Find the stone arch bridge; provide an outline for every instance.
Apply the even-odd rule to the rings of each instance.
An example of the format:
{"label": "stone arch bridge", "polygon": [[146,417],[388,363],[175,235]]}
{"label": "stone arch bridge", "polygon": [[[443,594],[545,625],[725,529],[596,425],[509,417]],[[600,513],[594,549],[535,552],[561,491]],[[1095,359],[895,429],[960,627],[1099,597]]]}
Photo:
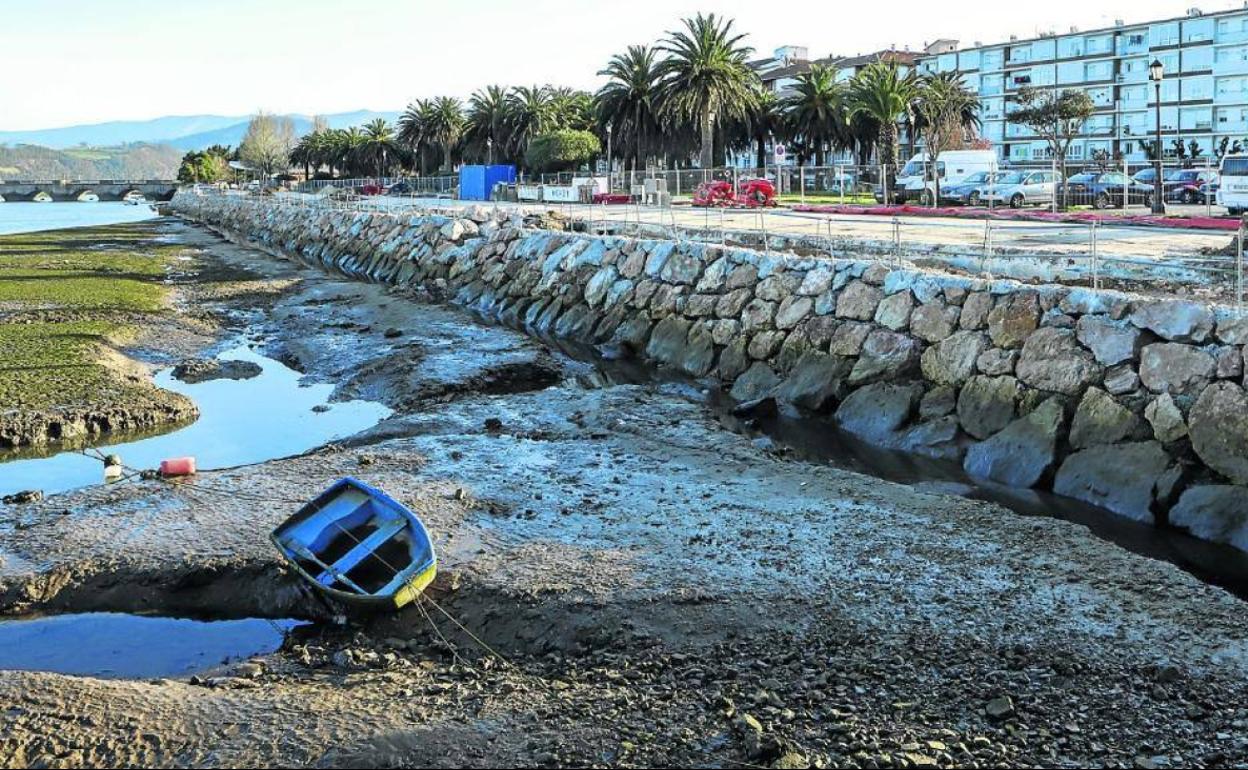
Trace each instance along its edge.
{"label": "stone arch bridge", "polygon": [[70,201],[91,200],[92,196],[101,201],[120,201],[133,192],[138,192],[149,200],[170,200],[180,184],[173,180],[54,180],[0,181],[0,201],[11,202],[45,200],[49,197],[54,201]]}

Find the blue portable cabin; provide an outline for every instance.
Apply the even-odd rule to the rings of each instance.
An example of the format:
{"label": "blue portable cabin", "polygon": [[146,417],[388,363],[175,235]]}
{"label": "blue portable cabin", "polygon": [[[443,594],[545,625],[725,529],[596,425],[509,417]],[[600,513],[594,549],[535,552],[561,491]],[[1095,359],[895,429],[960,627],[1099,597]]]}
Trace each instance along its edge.
{"label": "blue portable cabin", "polygon": [[495,185],[500,182],[510,184],[516,181],[516,167],[512,165],[463,165],[460,171],[460,200],[488,201]]}

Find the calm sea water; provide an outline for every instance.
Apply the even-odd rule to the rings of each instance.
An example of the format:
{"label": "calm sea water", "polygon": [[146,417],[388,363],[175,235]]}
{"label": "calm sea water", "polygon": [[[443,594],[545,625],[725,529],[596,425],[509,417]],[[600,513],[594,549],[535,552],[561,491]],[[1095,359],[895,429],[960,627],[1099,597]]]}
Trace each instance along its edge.
{"label": "calm sea water", "polygon": [[0,235],[66,228],[93,226],[146,220],[158,216],[148,204],[130,205],[120,202],[53,202],[47,203],[7,202],[0,204]]}

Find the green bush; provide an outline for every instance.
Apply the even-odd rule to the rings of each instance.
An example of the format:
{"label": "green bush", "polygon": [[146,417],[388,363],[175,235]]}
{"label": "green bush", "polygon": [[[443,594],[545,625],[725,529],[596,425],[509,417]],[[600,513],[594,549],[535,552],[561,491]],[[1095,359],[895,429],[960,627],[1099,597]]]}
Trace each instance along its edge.
{"label": "green bush", "polygon": [[594,159],[601,151],[601,146],[597,137],[592,132],[577,130],[558,130],[535,137],[525,155],[526,164],[531,171],[539,173],[572,170]]}

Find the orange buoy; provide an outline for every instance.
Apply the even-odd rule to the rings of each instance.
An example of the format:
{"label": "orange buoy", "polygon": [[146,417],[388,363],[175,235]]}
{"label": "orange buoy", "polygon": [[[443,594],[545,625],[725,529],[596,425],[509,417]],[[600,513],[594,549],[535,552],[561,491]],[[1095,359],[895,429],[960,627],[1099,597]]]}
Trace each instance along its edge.
{"label": "orange buoy", "polygon": [[162,476],[168,477],[194,475],[196,471],[195,457],[181,457],[179,458],[170,458],[161,461],[159,470]]}

